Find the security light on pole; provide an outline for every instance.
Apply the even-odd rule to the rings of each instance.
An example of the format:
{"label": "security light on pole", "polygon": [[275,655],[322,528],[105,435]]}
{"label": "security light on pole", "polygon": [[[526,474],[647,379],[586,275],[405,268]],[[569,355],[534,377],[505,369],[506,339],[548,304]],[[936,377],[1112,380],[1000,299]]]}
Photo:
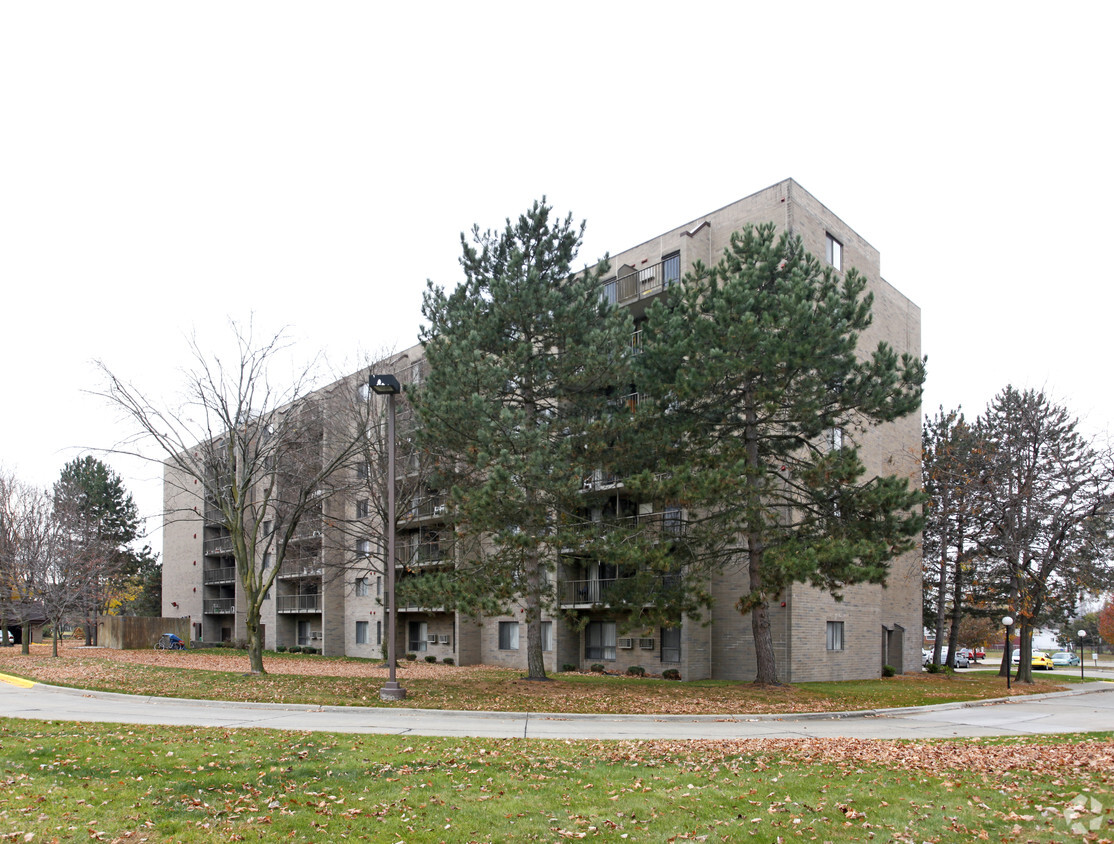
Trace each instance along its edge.
{"label": "security light on pole", "polygon": [[1007,615],[1001,619],[1006,631],[1005,648],[1005,662],[1007,681],[1007,689],[1011,689],[1011,674],[1012,670],[1011,655],[1011,629],[1015,619]]}
{"label": "security light on pole", "polygon": [[386,374],[376,375],[369,375],[369,388],[374,394],[387,396],[387,438],[386,442],[388,457],[387,500],[387,556],[385,565],[386,573],[387,625],[389,678],[379,693],[382,700],[403,700],[406,696],[406,690],[400,686],[396,679],[396,644],[397,610],[395,595],[395,557],[396,527],[395,492],[396,480],[395,457],[395,396],[401,392],[400,383],[394,375]]}

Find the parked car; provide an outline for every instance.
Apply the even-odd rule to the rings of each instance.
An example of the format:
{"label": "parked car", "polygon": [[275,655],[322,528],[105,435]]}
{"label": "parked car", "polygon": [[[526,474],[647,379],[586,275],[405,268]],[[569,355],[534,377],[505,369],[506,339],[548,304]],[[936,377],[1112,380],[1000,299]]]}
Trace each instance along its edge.
{"label": "parked car", "polygon": [[1052,655],[1051,659],[1054,666],[1076,666],[1080,665],[1080,657],[1074,653],[1068,652],[1057,652]]}
{"label": "parked car", "polygon": [[970,662],[967,653],[962,649],[957,651],[954,658],[954,668],[966,668],[970,667]]}
{"label": "parked car", "polygon": [[1037,669],[1052,670],[1053,666],[1052,660],[1045,652],[1033,652],[1031,662],[1032,668]]}
{"label": "parked car", "polygon": [[928,650],[922,648],[922,667],[926,667],[931,664],[932,660],[932,653]]}

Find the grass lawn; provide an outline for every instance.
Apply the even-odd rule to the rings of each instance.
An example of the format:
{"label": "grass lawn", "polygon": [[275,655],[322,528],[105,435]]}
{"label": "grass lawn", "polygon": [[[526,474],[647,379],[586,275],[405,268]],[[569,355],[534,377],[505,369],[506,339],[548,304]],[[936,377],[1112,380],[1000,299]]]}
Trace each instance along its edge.
{"label": "grass lawn", "polygon": [[[57,658],[50,657],[48,646],[41,646],[28,657],[10,651],[0,654],[0,672],[48,683],[135,694],[205,699],[369,706],[399,706],[437,709],[652,714],[788,713],[854,710],[909,706],[1007,696],[1004,681],[991,670],[948,675],[915,674],[877,680],[795,684],[771,689],[724,681],[673,682],[656,679],[574,673],[553,675],[552,682],[526,681],[518,670],[401,663],[397,675],[409,694],[403,703],[383,703],[377,694],[387,673],[380,665],[369,661],[315,656],[267,655],[268,675],[254,676],[226,669],[230,660],[246,661],[242,654],[220,649],[209,654],[194,652],[130,652],[72,649]],[[1058,690],[1079,680],[1075,676],[1040,677],[1034,685],[1014,684],[1012,695]]]}
{"label": "grass lawn", "polygon": [[1099,839],[1114,834],[1114,801],[1110,797],[1114,742],[1109,735],[916,743],[836,740],[754,740],[723,742],[573,742],[337,735],[285,732],[75,724],[0,719],[0,841],[336,841],[347,838],[391,842],[502,842],[595,839],[610,841],[963,841],[1079,841],[1064,813],[1086,812],[1074,822],[1096,826]]}

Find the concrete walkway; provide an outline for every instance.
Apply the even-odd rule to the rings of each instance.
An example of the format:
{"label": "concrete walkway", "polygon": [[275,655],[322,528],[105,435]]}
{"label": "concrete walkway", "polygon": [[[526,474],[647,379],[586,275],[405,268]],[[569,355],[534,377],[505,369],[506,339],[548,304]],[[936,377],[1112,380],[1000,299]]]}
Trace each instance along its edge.
{"label": "concrete walkway", "polygon": [[21,681],[0,674],[0,714],[27,719],[241,728],[254,728],[399,735],[555,739],[697,739],[837,737],[901,739],[1023,735],[1114,730],[1114,682],[1093,683],[1072,691],[983,702],[835,714],[663,716],[472,712],[394,708],[337,707],[208,701],[145,697],[71,689]]}

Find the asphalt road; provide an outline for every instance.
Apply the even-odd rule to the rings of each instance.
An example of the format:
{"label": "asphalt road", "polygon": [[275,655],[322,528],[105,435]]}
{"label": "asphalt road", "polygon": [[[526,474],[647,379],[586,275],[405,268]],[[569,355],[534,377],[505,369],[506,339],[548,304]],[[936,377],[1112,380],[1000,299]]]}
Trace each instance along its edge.
{"label": "asphalt road", "polygon": [[182,700],[84,691],[18,681],[0,675],[0,714],[25,719],[295,730],[396,735],[555,739],[696,739],[838,737],[898,739],[1025,735],[1114,730],[1114,682],[1095,683],[1067,692],[972,704],[952,704],[869,712],[783,716],[734,715],[702,716],[580,715],[561,714],[468,712],[398,708],[331,707]]}

